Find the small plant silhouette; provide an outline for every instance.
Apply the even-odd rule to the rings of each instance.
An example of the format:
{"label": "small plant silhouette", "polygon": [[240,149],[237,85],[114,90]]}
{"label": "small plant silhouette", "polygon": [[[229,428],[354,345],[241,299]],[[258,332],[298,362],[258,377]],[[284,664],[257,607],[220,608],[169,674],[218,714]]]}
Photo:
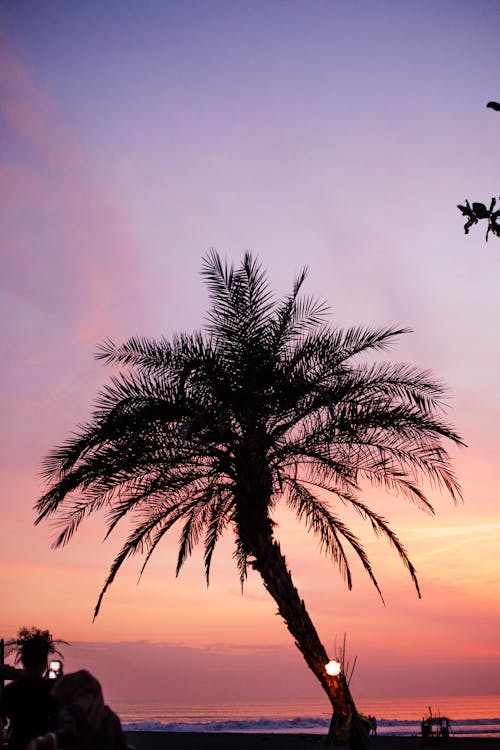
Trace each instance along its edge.
{"label": "small plant silhouette", "polygon": [[[479,220],[487,220],[486,242],[490,232],[499,237],[500,237],[500,210],[494,211],[496,203],[496,198],[492,197],[489,209],[482,203],[473,201],[472,206],[467,199],[464,205],[457,204],[458,208],[467,219],[464,228],[465,234],[468,234],[471,227],[479,222]],[[500,103],[493,101],[488,101],[486,107],[500,112]]]}
{"label": "small plant silhouette", "polygon": [[488,224],[486,234],[486,242],[490,231],[495,235],[500,237],[500,225],[499,221],[500,215],[500,210],[494,210],[496,203],[496,198],[492,197],[489,210],[484,203],[477,202],[473,202],[472,207],[468,200],[465,201],[465,205],[458,204],[458,208],[467,219],[464,228],[465,234],[468,234],[471,227],[479,222],[479,220],[487,220]]}
{"label": "small plant silhouette", "polygon": [[27,650],[35,648],[39,652],[45,652],[48,654],[54,654],[61,655],[56,646],[60,644],[68,644],[63,640],[54,638],[48,630],[44,630],[34,627],[29,628],[25,626],[19,629],[18,637],[7,640],[6,645],[6,652],[15,654],[15,662],[18,663],[22,661],[23,655]]}

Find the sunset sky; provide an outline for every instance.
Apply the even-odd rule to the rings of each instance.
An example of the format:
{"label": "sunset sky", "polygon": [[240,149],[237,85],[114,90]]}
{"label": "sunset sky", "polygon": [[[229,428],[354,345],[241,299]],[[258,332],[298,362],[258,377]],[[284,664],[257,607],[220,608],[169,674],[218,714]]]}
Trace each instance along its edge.
{"label": "sunset sky", "polygon": [[205,587],[201,555],[195,554],[175,579],[176,530],[166,539],[137,587],[140,557],[127,565],[105,598],[100,616],[92,623],[95,601],[125,529],[104,542],[102,518],[91,519],[65,549],[51,550],[51,525],[34,526],[33,504],[42,493],[41,459],[89,417],[94,397],[111,373],[93,358],[98,344],[107,337],[120,341],[133,335],[153,337],[201,328],[208,300],[200,273],[202,256],[212,247],[235,263],[250,249],[266,267],[277,295],[286,294],[304,264],[310,268],[305,290],[329,302],[334,325],[406,326],[412,329],[388,356],[430,369],[449,386],[448,416],[469,447],[451,451],[466,501],[461,506],[429,489],[438,514],[431,518],[403,500],[369,490],[364,499],[390,520],[417,568],[423,596],[420,601],[404,568],[388,546],[347,516],[366,543],[385,598],[385,606],[355,562],[352,592],[305,531],[283,510],[277,532],[297,585],[329,653],[347,632],[348,653],[358,661],[352,685],[355,695],[500,694],[500,387],[500,238],[486,239],[482,223],[465,236],[457,203],[500,196],[500,115],[485,104],[500,97],[500,5],[497,0],[250,1],[0,0],[1,272],[0,636],[12,637],[21,625],[37,625],[74,644],[64,648],[67,669],[88,666],[103,680],[107,696],[116,699],[256,697],[322,695],[258,579],[251,576],[242,596],[229,535],[216,550],[210,588]]}

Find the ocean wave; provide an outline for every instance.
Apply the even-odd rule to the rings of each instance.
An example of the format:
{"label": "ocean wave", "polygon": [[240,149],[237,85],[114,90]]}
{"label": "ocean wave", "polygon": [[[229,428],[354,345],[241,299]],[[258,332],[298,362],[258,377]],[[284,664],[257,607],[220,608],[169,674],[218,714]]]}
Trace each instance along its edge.
{"label": "ocean wave", "polygon": [[146,721],[125,723],[123,728],[127,731],[154,731],[177,732],[261,732],[265,733],[282,731],[286,732],[296,730],[321,730],[329,727],[329,720],[316,717],[312,718],[299,717],[291,719],[281,719],[263,718],[247,720],[227,720],[200,722],[188,722],[178,721],[165,723],[158,721]]}
{"label": "ocean wave", "polygon": [[[244,720],[223,720],[200,722],[192,722],[182,721],[166,722],[149,720],[123,723],[125,731],[174,732],[204,732],[208,733],[227,732],[266,733],[322,733],[328,731],[329,723],[329,718],[313,717],[298,717],[289,719],[282,719],[264,718]],[[451,720],[452,735],[469,736],[493,736],[500,735],[500,718],[469,719]],[[382,718],[377,720],[378,730],[379,735],[420,735],[420,722],[411,720],[386,719]]]}

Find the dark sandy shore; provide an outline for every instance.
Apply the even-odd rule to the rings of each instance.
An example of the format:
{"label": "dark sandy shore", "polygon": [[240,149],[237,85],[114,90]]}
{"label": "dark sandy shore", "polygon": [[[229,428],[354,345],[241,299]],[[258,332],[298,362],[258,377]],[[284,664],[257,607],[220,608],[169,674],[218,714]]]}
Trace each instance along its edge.
{"label": "dark sandy shore", "polygon": [[[326,738],[321,735],[304,734],[210,733],[188,732],[179,733],[173,732],[127,732],[127,741],[137,750],[313,750],[314,745],[317,748],[327,747]],[[451,750],[500,750],[500,738],[469,737],[451,737],[447,744],[440,743],[422,744],[420,737],[377,736],[370,739],[369,750]]]}

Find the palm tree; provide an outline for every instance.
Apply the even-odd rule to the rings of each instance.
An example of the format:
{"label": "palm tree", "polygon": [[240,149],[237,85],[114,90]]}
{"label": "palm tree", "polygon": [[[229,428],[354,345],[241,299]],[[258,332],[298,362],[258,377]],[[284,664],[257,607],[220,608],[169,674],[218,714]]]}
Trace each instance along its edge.
{"label": "palm tree", "polygon": [[102,509],[107,511],[108,535],[124,517],[133,517],[132,530],[111,567],[94,611],[97,616],[105,593],[127,557],[144,552],[144,569],[157,546],[175,523],[182,523],[177,573],[198,542],[203,542],[207,584],[215,545],[227,527],[234,533],[235,559],[243,586],[249,566],[259,573],[306,662],[317,677],[333,706],[332,735],[334,741],[356,743],[359,727],[354,703],[343,675],[329,675],[324,668],[329,659],[294,584],[275,533],[274,510],[282,499],[314,534],[352,587],[348,548],[358,557],[375,587],[379,587],[362,544],[338,515],[343,506],[351,506],[378,534],[387,538],[402,560],[418,590],[416,572],[404,548],[384,518],[362,502],[360,484],[367,481],[401,493],[426,511],[433,509],[420,484],[426,479],[450,493],[455,502],[461,495],[442,439],[461,444],[461,439],[439,416],[444,389],[428,374],[406,365],[353,363],[358,354],[384,350],[405,328],[336,330],[325,323],[327,306],[301,293],[306,271],[299,275],[290,294],[277,301],[259,264],[247,253],[236,271],[212,251],[203,260],[202,273],[208,285],[211,304],[204,332],[155,341],[133,338],[119,347],[107,339],[96,356],[121,369],[99,396],[92,421],[44,460],[44,471],[50,487],[37,504],[37,523],[56,514],[61,529],[54,546],[66,544],[87,515]]}

